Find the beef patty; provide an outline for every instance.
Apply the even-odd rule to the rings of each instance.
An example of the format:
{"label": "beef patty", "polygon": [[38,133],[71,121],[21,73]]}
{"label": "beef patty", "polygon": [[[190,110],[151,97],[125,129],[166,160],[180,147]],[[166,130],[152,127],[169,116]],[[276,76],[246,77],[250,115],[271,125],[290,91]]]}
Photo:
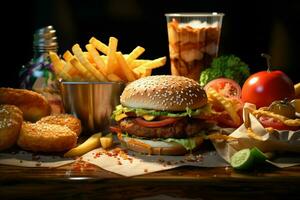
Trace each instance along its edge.
{"label": "beef patty", "polygon": [[142,126],[137,123],[136,123],[134,118],[125,118],[119,122],[119,125],[122,131],[132,135],[148,138],[185,138],[193,136],[198,133],[202,130],[209,127],[209,124],[199,120],[200,119],[185,118],[176,122],[177,123],[170,124],[166,126],[152,128],[154,127],[146,127]]}

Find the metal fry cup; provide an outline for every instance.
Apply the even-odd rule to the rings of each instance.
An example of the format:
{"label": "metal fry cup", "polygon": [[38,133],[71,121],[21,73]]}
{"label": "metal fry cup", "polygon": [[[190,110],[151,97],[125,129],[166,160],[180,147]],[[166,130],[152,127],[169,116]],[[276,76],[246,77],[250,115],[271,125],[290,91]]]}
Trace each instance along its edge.
{"label": "metal fry cup", "polygon": [[63,80],[60,84],[61,88],[61,94],[63,101],[65,112],[74,115],[81,120],[84,134],[91,134],[96,132],[103,131],[107,130],[111,122],[111,115],[116,105],[120,104],[120,96],[125,86],[125,83],[109,82],[63,82]]}

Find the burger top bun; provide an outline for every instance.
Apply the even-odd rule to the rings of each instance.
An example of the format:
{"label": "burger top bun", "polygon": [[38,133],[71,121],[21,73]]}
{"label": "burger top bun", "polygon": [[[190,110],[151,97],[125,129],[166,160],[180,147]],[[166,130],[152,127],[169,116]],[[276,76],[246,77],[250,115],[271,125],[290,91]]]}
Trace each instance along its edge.
{"label": "burger top bun", "polygon": [[205,92],[197,82],[191,79],[184,77],[180,76],[162,75],[156,76],[151,76],[139,79],[129,84],[124,90],[121,96],[120,100],[122,105],[133,108],[153,109],[157,110],[168,111],[184,111],[187,107],[191,109],[196,109],[201,107],[207,104],[207,97]]}

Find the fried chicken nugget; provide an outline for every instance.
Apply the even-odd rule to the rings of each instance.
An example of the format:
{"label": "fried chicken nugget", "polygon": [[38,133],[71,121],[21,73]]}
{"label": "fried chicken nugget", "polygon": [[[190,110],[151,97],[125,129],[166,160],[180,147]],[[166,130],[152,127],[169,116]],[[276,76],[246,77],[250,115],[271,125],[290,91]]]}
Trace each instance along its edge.
{"label": "fried chicken nugget", "polygon": [[53,115],[44,117],[40,119],[37,123],[43,123],[54,124],[64,126],[66,126],[77,134],[78,137],[82,131],[81,122],[79,119],[72,115],[68,114],[59,114],[57,115]]}
{"label": "fried chicken nugget", "polygon": [[23,113],[24,120],[30,121],[34,122],[38,120],[42,117],[50,115],[51,111],[51,108],[48,102],[45,97],[40,94],[36,92],[24,89],[2,88],[0,88],[0,104],[9,104],[14,105],[20,108]]}
{"label": "fried chicken nugget", "polygon": [[23,122],[21,130],[17,143],[22,149],[28,150],[36,152],[62,152],[70,149],[76,146],[77,142],[77,137],[76,133],[68,128],[69,127],[59,125],[43,123],[31,123]]}
{"label": "fried chicken nugget", "polygon": [[20,131],[23,119],[23,114],[21,110],[17,107],[12,105],[0,105],[0,150],[3,150],[9,148],[15,144],[18,138]]}

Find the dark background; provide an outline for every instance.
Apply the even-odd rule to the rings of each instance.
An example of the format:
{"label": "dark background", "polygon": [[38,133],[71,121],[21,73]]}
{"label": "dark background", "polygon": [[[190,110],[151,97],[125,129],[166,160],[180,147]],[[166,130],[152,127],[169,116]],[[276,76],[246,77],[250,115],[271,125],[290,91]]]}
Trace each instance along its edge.
{"label": "dark background", "polygon": [[[249,65],[251,72],[265,70],[265,60],[260,57],[261,52],[272,54],[272,65],[277,66],[292,78],[295,83],[300,81],[298,70],[300,37],[300,1],[254,1],[247,0],[241,1],[223,0],[116,0],[43,0],[37,1],[10,1],[3,5],[1,14],[2,24],[1,44],[2,50],[0,72],[0,86],[19,87],[18,73],[22,65],[28,62],[32,56],[32,33],[38,28],[52,24],[56,30],[60,48],[58,53],[62,53],[78,42],[82,47],[87,43],[90,37],[94,36],[107,44],[109,36],[116,36],[119,40],[119,49],[124,53],[128,53],[138,45],[143,46],[146,50],[142,57],[151,59],[169,54],[165,18],[164,13],[173,12],[225,12],[223,23],[219,55],[234,54],[238,56]],[[169,64],[163,68],[153,72],[156,74],[169,73]]]}

